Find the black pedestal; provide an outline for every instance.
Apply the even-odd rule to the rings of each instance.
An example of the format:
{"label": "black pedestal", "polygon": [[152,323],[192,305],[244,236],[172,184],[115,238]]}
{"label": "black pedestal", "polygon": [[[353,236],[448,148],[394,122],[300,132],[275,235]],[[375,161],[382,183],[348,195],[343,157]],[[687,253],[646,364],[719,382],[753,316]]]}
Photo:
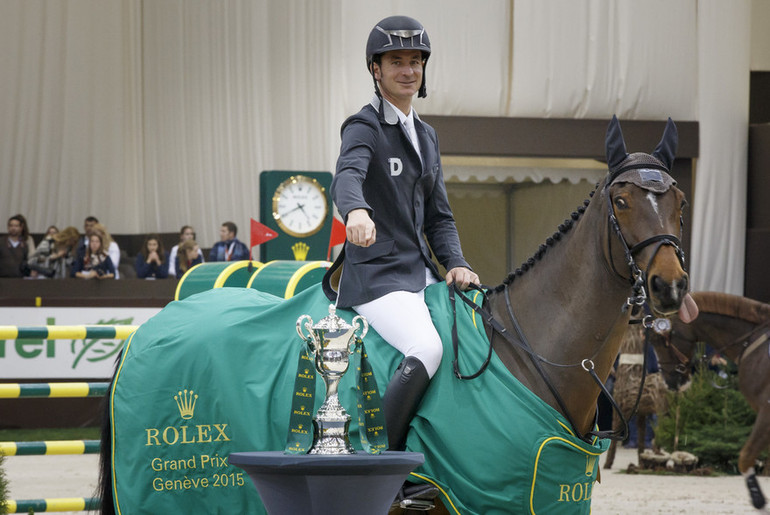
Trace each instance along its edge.
{"label": "black pedestal", "polygon": [[269,515],[378,515],[387,513],[401,486],[410,472],[425,461],[421,453],[387,451],[376,456],[361,452],[351,455],[289,455],[276,450],[275,452],[243,452],[230,454],[229,463],[245,470],[253,481]]}

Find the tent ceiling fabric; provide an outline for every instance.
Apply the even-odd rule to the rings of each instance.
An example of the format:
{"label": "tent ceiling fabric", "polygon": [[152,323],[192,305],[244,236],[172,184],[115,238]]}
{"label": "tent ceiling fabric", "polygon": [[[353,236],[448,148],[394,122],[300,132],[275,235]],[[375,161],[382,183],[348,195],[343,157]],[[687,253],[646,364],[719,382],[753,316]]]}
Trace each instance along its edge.
{"label": "tent ceiling fabric", "polygon": [[[215,243],[220,223],[232,219],[245,231],[250,217],[257,217],[258,172],[269,169],[333,170],[339,146],[339,128],[343,120],[371,99],[372,83],[365,69],[364,48],[367,34],[377,21],[395,13],[406,13],[424,22],[434,49],[426,71],[429,97],[414,104],[420,114],[549,118],[648,119],[699,120],[701,148],[719,148],[719,152],[700,154],[696,197],[705,210],[696,212],[693,269],[695,286],[737,292],[742,288],[742,250],[728,257],[711,252],[714,242],[729,240],[742,249],[738,216],[746,204],[736,188],[724,188],[725,181],[745,177],[745,139],[735,136],[749,95],[740,80],[715,81],[721,68],[741,77],[749,48],[751,0],[651,0],[644,2],[604,0],[489,0],[477,5],[461,0],[431,0],[407,4],[400,0],[255,2],[250,0],[167,0],[163,2],[82,0],[0,1],[0,178],[0,203],[9,215],[22,211],[37,232],[51,224],[80,226],[85,216],[93,213],[115,233],[170,232],[188,223],[195,226],[203,247]],[[500,175],[466,167],[449,172],[459,179],[499,180]],[[532,180],[573,175],[564,171],[516,170]],[[712,96],[715,86],[730,88]]]}

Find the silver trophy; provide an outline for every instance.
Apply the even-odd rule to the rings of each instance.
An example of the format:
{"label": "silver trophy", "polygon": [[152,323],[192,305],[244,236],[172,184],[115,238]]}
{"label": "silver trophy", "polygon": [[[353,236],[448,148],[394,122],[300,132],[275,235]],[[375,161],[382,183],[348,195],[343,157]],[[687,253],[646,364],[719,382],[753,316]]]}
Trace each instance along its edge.
{"label": "silver trophy", "polygon": [[[354,317],[351,325],[335,314],[335,305],[329,305],[329,315],[314,325],[310,315],[302,315],[296,322],[297,333],[307,343],[308,353],[313,356],[316,370],[322,375],[326,388],[325,400],[313,418],[314,431],[313,442],[309,454],[354,454],[355,452],[350,443],[348,431],[351,418],[340,403],[338,396],[338,386],[341,378],[348,369],[351,354],[355,343],[356,331],[361,330],[360,338],[364,337],[368,330],[368,324],[365,318],[361,316]],[[303,326],[308,332],[308,336],[303,334]]]}

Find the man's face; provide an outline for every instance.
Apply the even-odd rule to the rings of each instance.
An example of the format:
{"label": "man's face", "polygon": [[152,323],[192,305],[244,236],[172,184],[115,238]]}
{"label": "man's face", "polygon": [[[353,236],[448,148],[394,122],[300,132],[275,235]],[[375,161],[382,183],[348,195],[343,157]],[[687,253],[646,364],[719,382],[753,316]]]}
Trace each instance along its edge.
{"label": "man's face", "polygon": [[10,236],[17,238],[22,234],[22,225],[20,221],[15,219],[11,219],[13,220],[9,220],[7,227],[7,231]]}
{"label": "man's face", "polygon": [[227,226],[221,226],[220,231],[220,240],[222,241],[226,241],[231,239],[234,237],[233,233],[228,230]]}
{"label": "man's face", "polygon": [[84,231],[86,235],[91,235],[93,231],[93,229],[96,224],[96,222],[90,221],[85,221],[84,224]]}
{"label": "man's face", "polygon": [[387,52],[382,55],[380,65],[373,63],[375,78],[380,82],[380,90],[384,97],[397,106],[405,101],[411,102],[412,97],[417,93],[422,83],[423,71],[423,60],[422,53],[418,50],[398,50]]}

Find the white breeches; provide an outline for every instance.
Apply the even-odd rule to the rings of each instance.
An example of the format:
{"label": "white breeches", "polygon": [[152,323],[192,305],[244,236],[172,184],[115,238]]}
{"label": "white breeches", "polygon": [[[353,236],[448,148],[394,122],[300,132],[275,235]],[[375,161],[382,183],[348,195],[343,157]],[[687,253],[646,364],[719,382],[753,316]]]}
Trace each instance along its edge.
{"label": "white breeches", "polygon": [[[422,362],[431,379],[439,367],[443,352],[443,347],[439,336],[432,322],[428,308],[424,300],[424,291],[415,292],[395,291],[367,303],[352,307],[355,311],[366,318],[369,324],[388,343],[406,356],[414,356]],[[437,282],[426,269],[429,285]]]}

